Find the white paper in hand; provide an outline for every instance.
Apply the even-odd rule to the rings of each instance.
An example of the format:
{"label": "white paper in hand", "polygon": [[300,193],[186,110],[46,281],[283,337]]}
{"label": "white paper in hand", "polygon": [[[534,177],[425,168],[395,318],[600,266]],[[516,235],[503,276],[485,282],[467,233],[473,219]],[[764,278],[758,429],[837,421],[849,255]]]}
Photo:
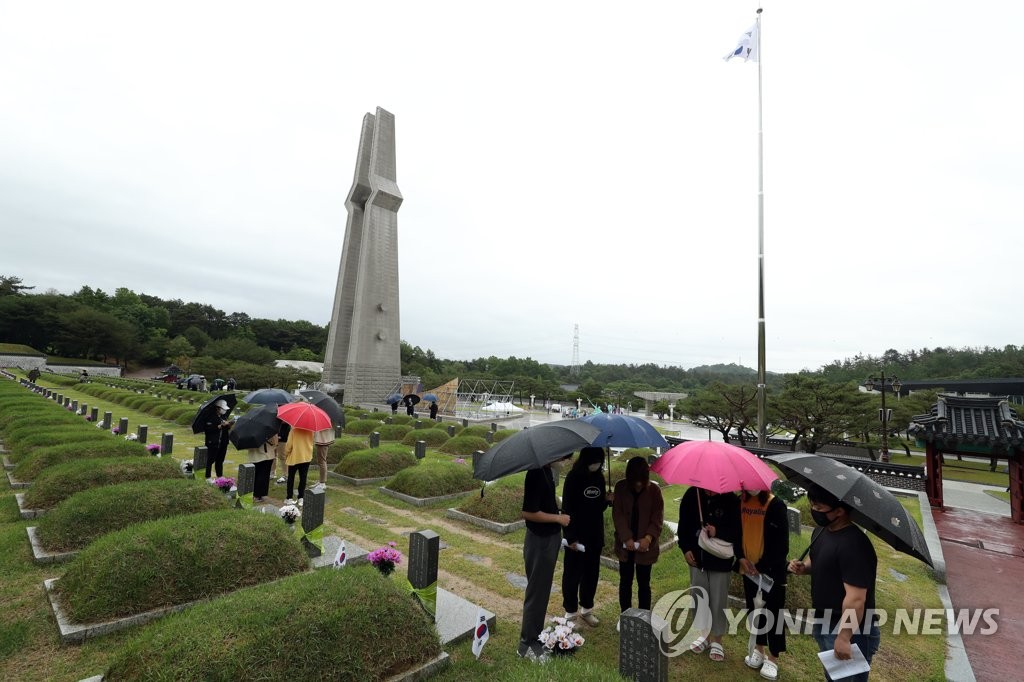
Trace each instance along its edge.
{"label": "white paper in hand", "polygon": [[[576,542],[576,551],[581,552],[585,552],[585,547],[582,543]],[[564,550],[569,548],[569,544],[564,537],[561,542],[561,546]]]}
{"label": "white paper in hand", "polygon": [[744,573],[744,577],[754,583],[760,590],[766,594],[771,591],[771,590],[774,585],[774,580],[768,575],[760,572],[757,576],[751,576]]}
{"label": "white paper in hand", "polygon": [[851,647],[851,658],[847,660],[841,660],[836,657],[834,650],[828,650],[817,654],[826,672],[833,680],[837,680],[870,671],[870,665],[855,642]]}

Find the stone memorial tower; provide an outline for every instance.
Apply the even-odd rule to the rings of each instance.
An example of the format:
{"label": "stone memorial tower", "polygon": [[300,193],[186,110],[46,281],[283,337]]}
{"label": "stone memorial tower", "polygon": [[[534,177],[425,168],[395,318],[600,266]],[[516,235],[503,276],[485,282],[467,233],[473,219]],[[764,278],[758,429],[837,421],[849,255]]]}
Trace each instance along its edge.
{"label": "stone memorial tower", "polygon": [[403,199],[396,182],[395,118],[393,114],[378,107],[375,115],[367,113],[363,119],[354,178],[346,203],[348,215],[325,357],[323,380],[328,391],[344,390],[344,403],[382,402],[400,381],[400,348],[397,213]]}

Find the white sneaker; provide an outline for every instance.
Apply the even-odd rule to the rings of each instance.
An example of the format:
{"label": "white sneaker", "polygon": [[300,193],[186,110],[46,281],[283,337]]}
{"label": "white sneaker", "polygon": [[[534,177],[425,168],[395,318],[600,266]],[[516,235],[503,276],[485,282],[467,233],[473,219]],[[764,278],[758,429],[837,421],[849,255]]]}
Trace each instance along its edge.
{"label": "white sneaker", "polygon": [[295,505],[295,500],[294,500],[290,498],[284,501],[284,505]]}
{"label": "white sneaker", "polygon": [[770,680],[778,680],[778,664],[766,659],[760,671],[760,676],[765,679]]}
{"label": "white sneaker", "polygon": [[286,482],[286,477],[282,476],[277,479],[276,482],[279,485],[284,485]]}
{"label": "white sneaker", "polygon": [[212,485],[215,481],[215,478],[211,477],[206,479],[207,483]]}
{"label": "white sneaker", "polygon": [[301,508],[303,507],[304,499],[305,498],[299,498],[298,501],[298,507]]}
{"label": "white sneaker", "polygon": [[765,662],[765,658],[761,652],[754,650],[744,658],[744,662],[749,668],[756,669],[760,669]]}

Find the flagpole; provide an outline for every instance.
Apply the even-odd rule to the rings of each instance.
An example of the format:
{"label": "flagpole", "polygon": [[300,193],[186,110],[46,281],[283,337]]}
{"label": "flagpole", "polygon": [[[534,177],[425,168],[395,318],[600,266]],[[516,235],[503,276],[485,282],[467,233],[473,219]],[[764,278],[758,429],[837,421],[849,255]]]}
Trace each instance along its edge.
{"label": "flagpole", "polygon": [[764,234],[763,149],[762,104],[762,62],[761,39],[761,14],[763,10],[759,6],[756,19],[757,27],[756,35],[757,43],[758,86],[758,249],[758,368],[757,373],[758,433],[758,448],[766,448],[766,374],[764,288]]}

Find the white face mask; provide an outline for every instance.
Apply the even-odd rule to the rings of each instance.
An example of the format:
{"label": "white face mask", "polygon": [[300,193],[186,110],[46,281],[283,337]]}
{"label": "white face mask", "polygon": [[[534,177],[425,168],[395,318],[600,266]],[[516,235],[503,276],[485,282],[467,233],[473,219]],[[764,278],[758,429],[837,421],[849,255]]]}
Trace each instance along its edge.
{"label": "white face mask", "polygon": [[590,472],[596,472],[600,470],[603,464],[599,463],[595,463],[587,466]]}

